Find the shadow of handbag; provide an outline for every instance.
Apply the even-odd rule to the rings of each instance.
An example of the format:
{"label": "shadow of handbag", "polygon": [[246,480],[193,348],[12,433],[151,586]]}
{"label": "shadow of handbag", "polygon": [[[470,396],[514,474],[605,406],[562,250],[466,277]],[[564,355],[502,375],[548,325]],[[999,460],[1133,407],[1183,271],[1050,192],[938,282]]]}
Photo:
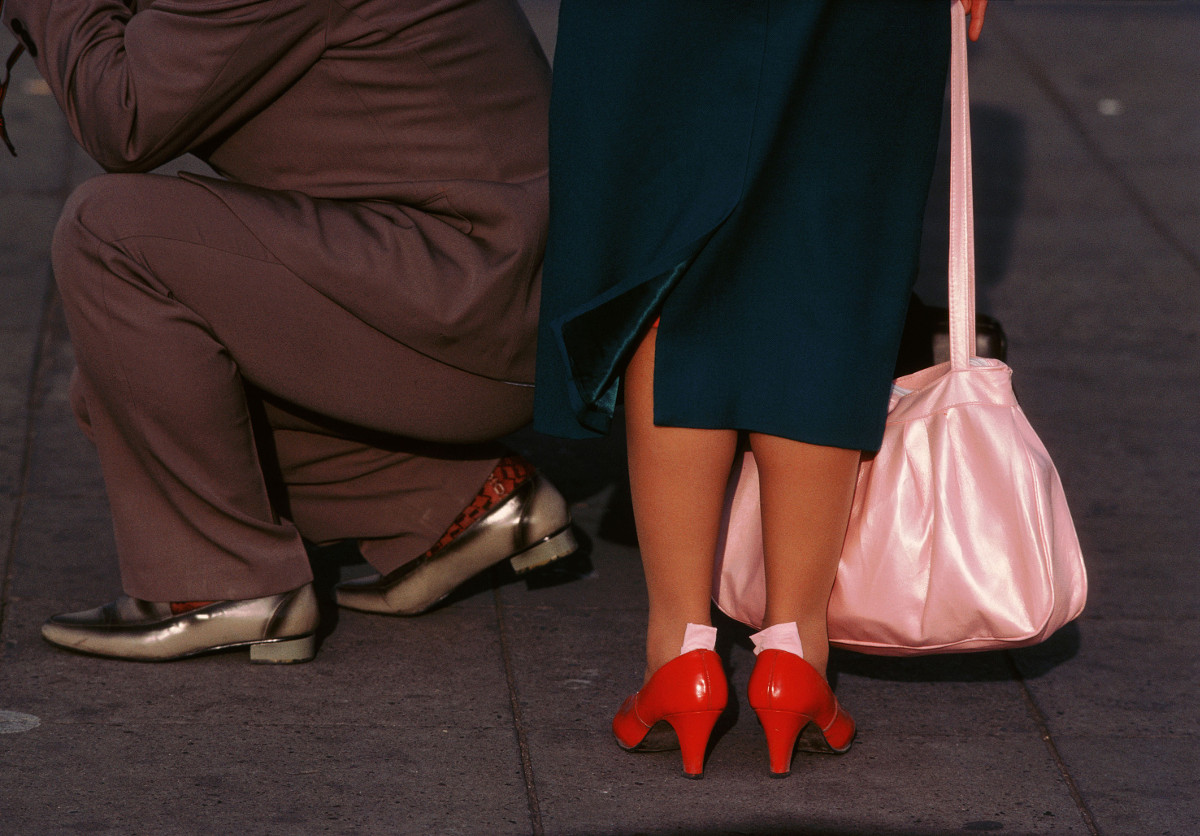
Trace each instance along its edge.
{"label": "shadow of handbag", "polygon": [[[828,610],[829,635],[832,645],[871,654],[897,656],[1013,648],[1038,643],[1082,612],[1088,586],[1082,554],[1057,471],[1013,395],[1010,369],[1003,361],[976,356],[973,218],[965,21],[960,4],[954,2],[951,68],[950,361],[895,380],[881,450],[861,462],[848,530]],[[713,601],[729,616],[755,627],[762,627],[766,599],[757,467],[748,452],[734,466],[714,571]]]}

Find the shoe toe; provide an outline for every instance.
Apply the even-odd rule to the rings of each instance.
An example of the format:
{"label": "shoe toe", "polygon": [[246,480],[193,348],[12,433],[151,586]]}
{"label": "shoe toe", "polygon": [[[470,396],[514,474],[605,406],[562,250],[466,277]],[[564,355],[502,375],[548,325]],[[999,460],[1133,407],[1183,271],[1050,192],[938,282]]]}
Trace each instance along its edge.
{"label": "shoe toe", "polygon": [[142,601],[125,596],[110,604],[90,610],[53,616],[42,626],[42,636],[51,643],[69,649],[96,655],[140,661],[167,661],[225,648],[271,644],[272,648],[252,654],[252,661],[282,662],[307,661],[315,652],[315,632],[319,617],[317,601],[309,584],[292,591],[258,598],[216,602],[178,615],[171,614],[170,604]]}
{"label": "shoe toe", "polygon": [[479,518],[446,545],[411,562],[384,576],[375,575],[340,583],[335,590],[335,599],[340,606],[366,612],[396,615],[416,615],[430,609],[470,578],[507,560],[519,574],[544,565],[576,550],[577,546],[571,527],[570,513],[562,496],[549,482],[535,475],[518,486],[507,498]]}

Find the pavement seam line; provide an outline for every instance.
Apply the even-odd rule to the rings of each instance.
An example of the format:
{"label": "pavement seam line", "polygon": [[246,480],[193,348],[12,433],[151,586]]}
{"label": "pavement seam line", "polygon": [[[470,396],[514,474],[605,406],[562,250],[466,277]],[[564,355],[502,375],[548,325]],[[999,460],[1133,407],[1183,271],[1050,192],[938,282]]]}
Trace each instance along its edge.
{"label": "pavement seam line", "polygon": [[1114,182],[1144,220],[1186,263],[1194,273],[1200,275],[1200,255],[1184,242],[1154,208],[1137,187],[1108,156],[1072,106],[1070,102],[1055,85],[1050,76],[1030,56],[1014,36],[1004,31],[1004,25],[999,23],[995,27],[1000,30],[1001,40],[1022,65],[1035,84],[1060,113],[1062,117],[1076,134],[1087,153],[1105,174]]}
{"label": "pavement seam line", "polygon": [[493,599],[499,630],[499,639],[514,728],[517,739],[533,836],[544,836],[544,829],[534,775],[531,756],[521,709],[504,608],[500,588],[493,586]]}
{"label": "pavement seam line", "polygon": [[[25,399],[25,424],[22,440],[22,449],[7,545],[4,556],[3,575],[0,581],[0,636],[2,636],[7,622],[9,594],[14,574],[16,549],[21,526],[31,469],[36,420],[39,413],[47,370],[52,354],[50,343],[54,341],[53,315],[56,307],[57,293],[54,281],[50,279],[42,301],[37,334],[30,363],[30,377]],[[0,646],[0,665],[4,655]]]}
{"label": "pavement seam line", "polygon": [[1101,836],[1094,817],[1058,748],[1053,738],[1047,718],[1040,708],[1014,656],[1009,651],[1006,656],[1014,677],[1020,687],[1027,711],[1034,723],[1074,802],[1086,828],[1091,836]]}

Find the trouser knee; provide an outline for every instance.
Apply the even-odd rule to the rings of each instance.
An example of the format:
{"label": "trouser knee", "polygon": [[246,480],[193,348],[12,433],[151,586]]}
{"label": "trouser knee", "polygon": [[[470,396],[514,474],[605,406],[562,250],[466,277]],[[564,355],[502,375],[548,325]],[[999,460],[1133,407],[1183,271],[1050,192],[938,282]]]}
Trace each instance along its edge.
{"label": "trouser knee", "polygon": [[118,226],[120,219],[136,206],[137,180],[147,175],[114,174],[95,177],[84,182],[73,192],[65,203],[54,232],[51,253],[55,279],[65,304],[71,307],[77,301],[93,296],[97,291],[96,273],[105,269],[109,259],[106,254],[120,237]]}

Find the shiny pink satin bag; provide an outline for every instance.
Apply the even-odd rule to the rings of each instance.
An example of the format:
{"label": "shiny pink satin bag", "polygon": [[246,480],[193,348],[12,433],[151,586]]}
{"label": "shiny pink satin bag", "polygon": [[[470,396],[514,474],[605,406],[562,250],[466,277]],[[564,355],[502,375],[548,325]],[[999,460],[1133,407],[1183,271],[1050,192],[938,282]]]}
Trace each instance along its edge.
{"label": "shiny pink satin bag", "polygon": [[[952,75],[951,240],[949,274],[951,361],[895,380],[881,450],[861,463],[848,531],[828,611],[831,644],[878,655],[912,655],[1012,648],[1038,643],[1081,613],[1088,585],[1080,547],[1057,472],[1013,395],[1010,368],[1000,361],[975,356],[974,259],[965,21],[960,4],[953,2]],[[761,628],[766,605],[758,473],[751,453],[745,453],[731,478],[714,577],[714,600],[726,615]]]}

